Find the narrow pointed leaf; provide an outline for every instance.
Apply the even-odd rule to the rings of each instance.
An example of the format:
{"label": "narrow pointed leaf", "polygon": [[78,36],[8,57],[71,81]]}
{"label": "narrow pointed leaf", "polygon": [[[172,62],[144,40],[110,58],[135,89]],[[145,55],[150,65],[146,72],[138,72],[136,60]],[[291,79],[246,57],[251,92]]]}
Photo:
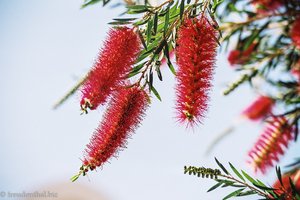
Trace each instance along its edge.
{"label": "narrow pointed leaf", "polygon": [[230,174],[220,162],[218,161],[216,157],[215,156],[215,160],[218,165],[222,170],[225,174],[229,175]]}
{"label": "narrow pointed leaf", "polygon": [[256,182],[252,177],[242,170],[242,174],[243,174],[245,178],[246,176],[246,179],[250,181],[252,184],[256,184]]}
{"label": "narrow pointed leaf", "polygon": [[209,192],[214,190],[219,187],[224,183],[222,182],[220,182],[216,184],[210,188],[207,192]]}
{"label": "narrow pointed leaf", "polygon": [[229,164],[234,173],[242,180],[245,182],[245,179],[244,178],[233,165],[229,162]]}
{"label": "narrow pointed leaf", "polygon": [[158,21],[158,13],[156,12],[154,16],[153,23],[154,33],[156,36],[157,31]]}
{"label": "narrow pointed leaf", "polygon": [[169,24],[169,8],[168,8],[166,13],[165,16],[164,29],[164,36],[166,34]]}
{"label": "narrow pointed leaf", "polygon": [[231,193],[222,199],[224,200],[229,199],[229,198],[238,196],[245,188],[241,188],[243,189],[239,189]]}
{"label": "narrow pointed leaf", "polygon": [[161,101],[162,101],[160,96],[156,89],[152,86],[151,90],[160,102]]}
{"label": "narrow pointed leaf", "polygon": [[183,14],[184,12],[185,0],[181,0],[180,7],[180,18],[182,21]]}

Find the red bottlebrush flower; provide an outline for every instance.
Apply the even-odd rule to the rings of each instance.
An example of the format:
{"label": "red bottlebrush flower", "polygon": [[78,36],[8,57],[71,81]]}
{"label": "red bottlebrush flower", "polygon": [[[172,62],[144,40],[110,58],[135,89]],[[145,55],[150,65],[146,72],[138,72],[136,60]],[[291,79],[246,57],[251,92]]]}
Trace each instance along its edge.
{"label": "red bottlebrush flower", "polygon": [[189,125],[193,125],[201,121],[208,107],[209,91],[211,88],[211,82],[213,74],[216,54],[217,42],[217,32],[212,26],[206,18],[203,15],[200,20],[195,18],[193,19],[186,19],[179,29],[178,33],[177,46],[175,50],[176,52],[178,66],[176,92],[177,90],[177,100],[176,109],[178,113],[177,116],[180,122],[187,121]]}
{"label": "red bottlebrush flower", "polygon": [[300,49],[300,17],[298,17],[294,22],[291,29],[290,34],[290,36],[295,46],[299,49]]}
{"label": "red bottlebrush flower", "polygon": [[293,191],[290,183],[290,179],[292,180],[298,193],[300,196],[300,172],[299,170],[292,174],[284,174],[281,179],[282,181],[282,185],[278,179],[273,185],[273,188],[276,189],[274,192],[281,197],[283,197],[279,199],[291,200],[294,200],[295,198],[293,197],[296,197],[292,194],[292,190]]}
{"label": "red bottlebrush flower", "polygon": [[282,1],[284,0],[252,0],[252,2],[251,3],[256,6],[257,10],[257,11],[259,14],[263,14],[273,12],[282,6],[284,2]]}
{"label": "red bottlebrush flower", "polygon": [[242,112],[242,115],[251,120],[258,120],[263,118],[267,116],[271,111],[274,104],[274,100],[272,98],[265,96],[259,96],[255,101]]}
{"label": "red bottlebrush flower", "polygon": [[147,107],[149,103],[149,98],[145,91],[136,87],[130,88],[121,88],[113,94],[109,107],[104,116],[104,118],[99,126],[95,131],[86,149],[86,154],[83,163],[84,168],[87,169],[88,168],[92,170],[97,167],[101,166],[109,159],[113,156],[116,156],[116,154],[120,148],[124,148],[126,143],[126,139],[131,135],[139,125],[143,118]]}
{"label": "red bottlebrush flower", "polygon": [[100,51],[99,55],[92,69],[89,73],[87,78],[83,85],[81,90],[82,94],[81,107],[85,112],[88,107],[92,110],[96,109],[99,105],[104,104],[107,98],[118,85],[123,81],[125,74],[129,72],[137,57],[138,53],[140,49],[140,41],[136,33],[132,29],[125,27],[111,29],[108,35],[108,37],[104,44],[104,47]]}
{"label": "red bottlebrush flower", "polygon": [[255,171],[259,170],[263,173],[265,173],[268,167],[273,167],[274,161],[279,162],[279,156],[284,154],[284,148],[287,148],[289,143],[293,138],[293,134],[292,127],[288,123],[287,119],[284,117],[272,117],[265,128],[263,133],[255,144],[253,148],[249,153],[251,159],[250,163],[254,168]]}
{"label": "red bottlebrush flower", "polygon": [[229,53],[228,60],[231,66],[232,65],[240,65],[244,64],[249,60],[251,55],[256,48],[257,44],[258,43],[254,43],[250,45],[249,46],[246,50],[242,51],[238,50],[233,50]]}

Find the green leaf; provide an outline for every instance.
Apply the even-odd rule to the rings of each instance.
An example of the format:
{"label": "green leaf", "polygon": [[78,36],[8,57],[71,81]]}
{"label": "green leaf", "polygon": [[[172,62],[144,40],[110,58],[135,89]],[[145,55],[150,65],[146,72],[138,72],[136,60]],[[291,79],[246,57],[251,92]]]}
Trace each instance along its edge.
{"label": "green leaf", "polygon": [[154,28],[153,26],[154,30],[154,34],[155,36],[157,32],[158,18],[158,13],[156,12],[153,19],[153,24]]}
{"label": "green leaf", "polygon": [[235,6],[233,3],[229,3],[228,6],[231,12],[239,12],[239,11]]}
{"label": "green leaf", "polygon": [[169,48],[167,43],[166,42],[164,49],[164,54],[167,59],[167,62],[168,66],[172,73],[176,76],[176,72],[170,60],[169,52]]}
{"label": "green leaf", "polygon": [[163,40],[160,44],[156,49],[154,52],[154,54],[158,55],[161,51],[165,45],[167,43],[165,39],[163,39]]}
{"label": "green leaf", "polygon": [[218,6],[224,2],[224,0],[219,0],[221,1],[214,0],[214,5],[212,7],[212,11],[214,14]]}
{"label": "green leaf", "polygon": [[119,21],[126,21],[126,22],[135,20],[138,18],[115,18],[112,20]]}
{"label": "green leaf", "polygon": [[268,187],[267,187],[264,185],[259,184],[257,183],[253,183],[254,186],[265,191],[272,191],[275,189]]}
{"label": "green leaf", "polygon": [[213,191],[214,190],[223,184],[223,182],[220,182],[216,184],[210,188],[207,192]]}
{"label": "green leaf", "polygon": [[153,77],[152,66],[149,73],[149,88],[152,88],[153,86]]}
{"label": "green leaf", "polygon": [[132,22],[126,21],[113,21],[115,22],[110,22],[107,24],[114,25],[122,25],[129,24]]}
{"label": "green leaf", "polygon": [[276,166],[275,170],[276,168],[276,173],[279,181],[280,181],[281,186],[283,186],[282,178],[281,171],[280,167]]}
{"label": "green leaf", "polygon": [[96,4],[97,3],[101,1],[102,0],[86,0],[82,6],[80,7],[83,8],[84,8],[90,5]]}
{"label": "green leaf", "polygon": [[250,190],[248,191],[242,192],[236,196],[245,196],[257,194],[257,192],[255,191]]}
{"label": "green leaf", "polygon": [[147,9],[152,7],[145,5],[126,5],[126,9],[127,8],[131,10],[142,10]]}
{"label": "green leaf", "polygon": [[153,21],[151,20],[149,20],[147,26],[147,44],[149,44],[151,40],[151,30],[152,32]]}
{"label": "green leaf", "polygon": [[180,1],[176,1],[175,5],[171,8],[170,9],[170,14],[171,16],[179,14],[178,12],[177,5],[178,7],[178,2]]}
{"label": "green leaf", "polygon": [[162,81],[163,80],[162,75],[160,69],[160,65],[156,65],[156,69],[157,75],[160,81]]}
{"label": "green leaf", "polygon": [[232,186],[235,184],[235,181],[227,180],[222,181],[224,182],[224,185],[221,187],[225,187]]}
{"label": "green leaf", "polygon": [[181,0],[180,7],[180,19],[182,20],[183,15],[184,11],[185,4],[185,0]]}
{"label": "green leaf", "polygon": [[257,184],[257,183],[252,177],[242,170],[242,174],[243,174],[245,178],[246,176],[246,180],[247,179],[253,184]]}
{"label": "green leaf", "polygon": [[168,7],[165,15],[164,30],[164,36],[166,34],[169,24],[169,9]]}
{"label": "green leaf", "polygon": [[245,179],[244,178],[233,165],[229,162],[229,164],[234,173],[242,180],[245,182]]}
{"label": "green leaf", "polygon": [[218,165],[222,170],[225,174],[229,175],[230,174],[220,162],[218,161],[216,157],[215,156],[215,160]]}
{"label": "green leaf", "polygon": [[128,78],[130,78],[140,73],[139,71],[134,71],[136,72],[130,72],[128,76]]}
{"label": "green leaf", "polygon": [[134,23],[133,25],[136,26],[140,26],[146,24],[149,20],[151,18],[145,18],[147,19],[143,19]]}
{"label": "green leaf", "polygon": [[139,64],[132,69],[131,72],[138,72],[144,65],[147,61],[144,62],[140,64]]}
{"label": "green leaf", "polygon": [[138,30],[138,34],[139,38],[141,41],[145,49],[147,50],[147,46],[143,36],[139,29]]}
{"label": "green leaf", "polygon": [[232,197],[238,196],[245,188],[241,188],[243,189],[239,189],[231,193],[222,199],[224,200],[228,199]]}
{"label": "green leaf", "polygon": [[156,89],[155,89],[152,85],[151,90],[160,102],[161,101],[162,101],[160,96]]}
{"label": "green leaf", "polygon": [[74,182],[78,179],[80,175],[78,174],[75,175],[70,178],[70,179],[73,183]]}
{"label": "green leaf", "polygon": [[174,75],[176,76],[176,71],[174,67],[171,62],[168,61],[167,63],[169,68]]}

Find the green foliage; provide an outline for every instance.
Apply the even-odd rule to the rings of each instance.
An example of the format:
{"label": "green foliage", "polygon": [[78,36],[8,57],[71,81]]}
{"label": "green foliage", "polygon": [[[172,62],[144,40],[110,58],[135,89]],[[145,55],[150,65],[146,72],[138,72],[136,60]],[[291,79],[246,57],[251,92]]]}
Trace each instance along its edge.
{"label": "green foliage", "polygon": [[222,199],[224,200],[235,197],[240,197],[244,196],[257,195],[266,198],[276,197],[276,194],[274,194],[274,188],[268,187],[263,183],[259,180],[257,180],[242,170],[240,171],[236,169],[233,164],[229,163],[231,170],[235,176],[231,175],[228,169],[225,168],[223,164],[219,162],[216,157],[215,160],[220,169],[225,173],[223,175],[220,170],[202,167],[186,166],[184,168],[184,174],[194,175],[202,178],[207,177],[213,178],[217,183],[210,188],[209,188],[207,192],[210,192],[214,190],[219,188],[230,187],[238,188],[231,192]]}

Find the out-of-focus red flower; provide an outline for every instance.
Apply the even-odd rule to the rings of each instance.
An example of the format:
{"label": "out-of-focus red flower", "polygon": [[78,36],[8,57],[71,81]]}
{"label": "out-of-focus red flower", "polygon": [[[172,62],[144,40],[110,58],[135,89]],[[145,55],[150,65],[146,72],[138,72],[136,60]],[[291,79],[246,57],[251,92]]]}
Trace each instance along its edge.
{"label": "out-of-focus red flower", "polygon": [[217,32],[208,21],[206,17],[202,16],[198,19],[195,18],[191,19],[186,19],[179,29],[177,42],[176,53],[178,67],[176,88],[177,96],[176,103],[177,117],[180,122],[186,121],[189,125],[193,125],[201,121],[207,111],[209,96],[209,92],[211,88],[211,82],[213,74],[216,56],[217,40]]}
{"label": "out-of-focus red flower", "polygon": [[245,109],[242,113],[242,115],[251,120],[258,120],[266,117],[271,111],[274,104],[274,100],[271,98],[267,96],[259,96],[254,102]]}
{"label": "out-of-focus red flower", "polygon": [[300,195],[300,172],[299,170],[292,174],[286,174],[282,175],[282,186],[279,180],[276,180],[272,187],[277,190],[274,191],[274,192],[281,197],[286,200],[293,200],[297,199],[293,197],[295,197],[292,193],[292,188],[290,183],[290,179],[292,180],[299,195]]}
{"label": "out-of-focus red flower", "polygon": [[140,41],[136,33],[132,29],[125,27],[119,27],[117,28],[111,29],[105,42],[104,43],[104,47],[101,49],[97,59],[92,69],[89,73],[87,78],[83,85],[81,90],[82,94],[82,98],[80,103],[82,110],[86,111],[87,108],[93,110],[106,101],[108,97],[117,86],[121,83],[126,75],[130,70],[136,59],[140,49]]}
{"label": "out-of-focus red flower", "polygon": [[137,87],[130,88],[121,88],[113,94],[112,98],[110,102],[110,106],[104,115],[104,118],[99,126],[95,131],[85,151],[87,153],[84,157],[83,166],[87,167],[92,170],[98,167],[103,165],[107,160],[116,155],[119,149],[124,148],[126,144],[126,140],[135,130],[139,125],[145,115],[145,111],[149,104],[149,98],[145,91]]}
{"label": "out-of-focus red flower", "polygon": [[273,12],[282,6],[284,2],[282,1],[284,0],[252,0],[252,4],[256,6],[257,10],[257,11],[259,14],[263,14]]}
{"label": "out-of-focus red flower", "polygon": [[234,50],[230,51],[228,58],[229,63],[233,66],[234,65],[242,65],[249,61],[251,55],[256,48],[257,44],[258,43],[252,43],[247,49],[243,51],[239,50]]}
{"label": "out-of-focus red flower", "polygon": [[279,156],[284,154],[284,150],[288,147],[289,142],[293,139],[293,134],[292,127],[288,123],[287,119],[282,116],[278,117],[274,116],[268,122],[262,134],[252,149],[249,153],[251,159],[250,163],[253,167],[255,171],[259,170],[264,174],[268,168],[273,166],[275,162],[279,162]]}
{"label": "out-of-focus red flower", "polygon": [[292,25],[291,31],[290,32],[290,36],[292,40],[294,45],[299,49],[300,49],[300,17],[296,18],[296,19]]}

